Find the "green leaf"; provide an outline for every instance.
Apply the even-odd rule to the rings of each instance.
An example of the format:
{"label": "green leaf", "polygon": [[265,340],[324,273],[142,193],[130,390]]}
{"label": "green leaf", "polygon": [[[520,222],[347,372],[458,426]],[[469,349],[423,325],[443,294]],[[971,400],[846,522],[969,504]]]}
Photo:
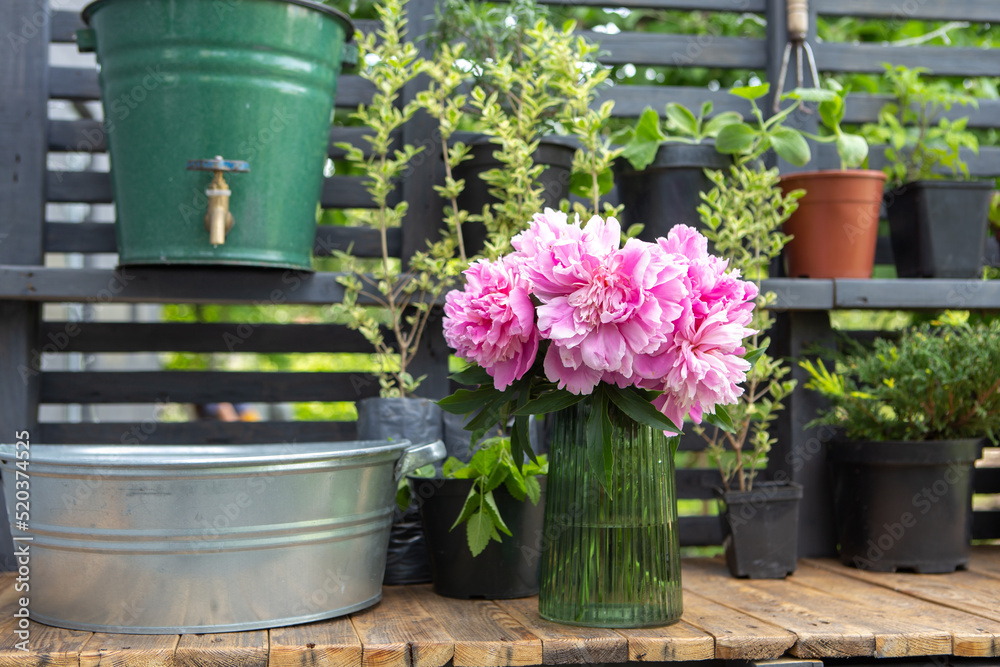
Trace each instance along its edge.
{"label": "green leaf", "polygon": [[821,120],[826,127],[833,131],[837,131],[844,114],[844,104],[842,99],[837,95],[833,100],[821,102],[818,107],[818,112]]}
{"label": "green leaf", "polygon": [[633,420],[656,429],[667,431],[680,432],[681,428],[673,422],[651,404],[648,399],[638,394],[634,388],[630,387],[623,389],[613,385],[608,385],[605,389],[607,395],[614,404]]}
{"label": "green leaf", "polygon": [[838,152],[845,167],[856,167],[862,164],[868,155],[868,143],[863,137],[854,134],[840,133],[837,138],[837,146]]}
{"label": "green leaf", "polygon": [[660,144],[666,137],[660,129],[660,118],[654,109],[647,107],[640,117],[629,141],[624,148],[622,154],[636,170],[643,170],[654,160]]}
{"label": "green leaf", "polygon": [[716,405],[714,414],[705,412],[703,416],[704,421],[725,431],[731,433],[735,433],[736,429],[731,417],[725,407],[721,405]]}
{"label": "green leaf", "polygon": [[586,398],[586,395],[573,394],[564,389],[557,389],[553,391],[547,392],[518,408],[514,413],[515,416],[545,414],[558,411],[572,406]]}
{"label": "green leaf", "polygon": [[721,130],[727,126],[742,122],[743,118],[738,112],[732,111],[726,111],[718,114],[707,121],[703,129],[703,135],[706,137],[716,138]]}
{"label": "green leaf", "polygon": [[764,83],[756,86],[747,86],[734,88],[729,91],[732,94],[751,101],[758,99],[768,94],[770,87],[768,83]]}
{"label": "green leaf", "polygon": [[458,389],[452,394],[438,401],[437,404],[447,412],[462,415],[468,414],[482,407],[492,397],[500,395],[496,389],[491,385],[472,390],[466,389]]}
{"label": "green leaf", "polygon": [[505,480],[504,484],[509,493],[518,501],[524,501],[527,497],[527,483],[524,477],[521,481],[525,484],[525,488],[518,487],[513,475],[509,475]]}
{"label": "green leaf", "polygon": [[486,479],[480,481],[480,492],[484,493],[489,496],[493,490],[502,484],[509,474],[509,470],[497,460],[494,468]]}
{"label": "green leaf", "polygon": [[653,142],[658,143],[667,138],[660,128],[660,119],[658,113],[650,107],[646,107],[637,122],[635,128],[634,139],[641,142]]}
{"label": "green leaf", "polygon": [[716,139],[716,148],[718,152],[726,154],[744,154],[752,150],[754,144],[759,136],[759,132],[750,126],[742,122],[728,125],[720,130]]}
{"label": "green leaf", "polygon": [[469,517],[467,525],[467,539],[470,550],[474,557],[479,555],[487,546],[495,530],[494,524],[486,513],[479,511]]}
{"label": "green leaf", "polygon": [[809,102],[824,102],[840,98],[835,91],[819,88],[797,88],[783,96],[783,99],[788,98]]}
{"label": "green leaf", "polygon": [[508,536],[512,536],[512,533],[501,517],[492,492],[487,492],[484,497],[485,501],[483,508],[485,512],[489,515],[495,527]]}
{"label": "green leaf", "polygon": [[449,376],[453,380],[461,384],[470,385],[486,385],[493,386],[493,379],[486,370],[475,364],[473,364],[468,367]]}
{"label": "green leaf", "polygon": [[[593,185],[592,174],[588,172],[576,172],[571,175],[570,186],[571,193],[582,198],[589,199],[592,197],[593,193],[592,189]],[[604,170],[598,174],[598,191],[601,196],[610,191],[614,185],[614,175],[610,168]]]}
{"label": "green leaf", "polygon": [[760,348],[748,350],[744,356],[744,359],[751,364],[751,366],[755,365],[760,358],[766,351],[765,346]]}
{"label": "green leaf", "polygon": [[602,487],[607,488],[613,471],[612,428],[608,413],[608,401],[601,384],[592,393],[593,401],[587,423],[588,459]]}
{"label": "green leaf", "polygon": [[403,483],[400,484],[397,489],[396,498],[397,507],[404,512],[408,510],[411,500],[411,490],[409,484],[402,480]]}
{"label": "green leaf", "polygon": [[790,128],[779,127],[775,129],[770,136],[772,146],[779,157],[796,166],[803,166],[811,160],[811,151],[805,138],[797,131]]}
{"label": "green leaf", "polygon": [[536,476],[529,476],[525,478],[526,495],[536,507],[541,498],[541,488],[539,480]]}
{"label": "green leaf", "polygon": [[683,135],[696,138],[698,134],[697,127],[698,122],[693,113],[684,106],[675,102],[671,102],[666,105],[665,114],[669,122],[673,124],[673,129]]}
{"label": "green leaf", "polygon": [[466,499],[462,509],[459,515],[449,530],[453,530],[463,522],[467,520],[472,516],[474,512],[477,512],[481,504],[481,497],[477,490],[477,485],[474,484],[469,493]]}

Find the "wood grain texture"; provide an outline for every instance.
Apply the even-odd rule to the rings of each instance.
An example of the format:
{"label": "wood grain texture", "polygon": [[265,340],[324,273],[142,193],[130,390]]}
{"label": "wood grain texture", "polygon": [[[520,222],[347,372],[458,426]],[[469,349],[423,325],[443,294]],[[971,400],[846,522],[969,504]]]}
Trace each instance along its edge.
{"label": "wood grain texture", "polygon": [[454,653],[454,641],[438,621],[426,612],[408,589],[396,586],[385,586],[381,603],[351,616],[354,628],[363,645],[362,667],[441,667],[450,661]]}
{"label": "wood grain texture", "polygon": [[454,652],[453,663],[455,667],[513,667],[543,664],[542,641],[492,601],[448,599],[434,594],[429,585],[411,587],[413,592],[420,605],[443,626],[454,641]]}
{"label": "wood grain texture", "polygon": [[796,635],[789,631],[730,608],[690,591],[685,591],[683,620],[711,635],[715,638],[715,658],[729,660],[767,660],[779,658],[796,643]]}
{"label": "wood grain texture", "polygon": [[627,639],[619,633],[609,629],[578,627],[551,622],[541,618],[538,612],[538,597],[534,597],[497,601],[498,605],[542,641],[543,664],[573,664],[626,662],[629,658]]}
{"label": "wood grain texture", "polygon": [[776,596],[753,587],[744,580],[733,579],[720,561],[684,561],[683,588],[796,634],[796,642],[788,652],[798,657],[848,657],[871,656],[875,650],[875,636],[862,619],[846,621],[822,608],[818,609],[794,601],[787,595]]}
{"label": "wood grain texture", "polygon": [[1000,589],[995,578],[970,571],[957,571],[951,574],[923,575],[899,572],[894,573],[865,571],[844,566],[834,560],[806,561],[811,565],[843,574],[877,586],[887,587],[936,604],[981,616],[996,621],[1000,621]]}
{"label": "wood grain texture", "polygon": [[984,546],[973,546],[968,569],[973,572],[986,575],[1000,578],[1000,550],[995,546]]}
{"label": "wood grain texture", "polygon": [[299,667],[309,665],[328,667],[360,667],[362,662],[362,645],[349,618],[338,618],[325,621],[269,630],[268,667]]}
{"label": "wood grain texture", "polygon": [[259,631],[207,634],[181,636],[175,655],[175,667],[268,667],[268,633],[264,630]]}
{"label": "wood grain texture", "polygon": [[1000,637],[1000,623],[974,615],[940,606],[887,588],[876,587],[840,573],[819,568],[811,564],[803,564],[794,575],[794,584],[810,587],[844,599],[859,600],[902,618],[931,627],[941,628],[952,636],[952,645],[949,652],[954,655],[970,657],[991,657],[996,655],[997,642]]}
{"label": "wood grain texture", "polygon": [[17,648],[16,644],[24,640],[14,633],[14,623],[6,622],[0,632],[0,667],[75,667],[80,664],[80,652],[92,637],[92,633],[57,628],[29,621],[28,631],[29,635],[27,642],[31,651],[27,653]]}
{"label": "wood grain texture", "polygon": [[715,640],[711,635],[682,620],[669,626],[618,630],[628,641],[629,649],[629,660],[634,661],[654,662],[669,661],[696,661],[712,659],[715,655]]}
{"label": "wood grain texture", "polygon": [[80,650],[79,667],[174,667],[174,654],[180,638],[178,635],[133,635],[94,633]]}

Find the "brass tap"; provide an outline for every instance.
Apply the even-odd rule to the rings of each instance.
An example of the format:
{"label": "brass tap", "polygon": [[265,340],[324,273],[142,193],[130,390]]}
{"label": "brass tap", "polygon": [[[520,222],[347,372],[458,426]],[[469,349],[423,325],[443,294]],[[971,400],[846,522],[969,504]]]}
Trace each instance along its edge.
{"label": "brass tap", "polygon": [[249,164],[244,161],[224,159],[221,155],[208,160],[193,160],[188,162],[186,169],[200,171],[212,171],[214,175],[205,193],[208,198],[208,207],[204,218],[205,226],[209,233],[209,239],[211,244],[216,247],[225,243],[227,233],[233,228],[235,221],[230,211],[230,197],[232,193],[224,177],[224,172],[231,172],[242,173],[249,172]]}
{"label": "brass tap", "polygon": [[226,235],[232,228],[234,224],[234,219],[229,209],[229,202],[231,193],[225,180],[222,171],[215,171],[214,176],[206,192],[208,199],[208,209],[204,219],[206,228],[209,232],[210,242],[213,246],[224,245]]}

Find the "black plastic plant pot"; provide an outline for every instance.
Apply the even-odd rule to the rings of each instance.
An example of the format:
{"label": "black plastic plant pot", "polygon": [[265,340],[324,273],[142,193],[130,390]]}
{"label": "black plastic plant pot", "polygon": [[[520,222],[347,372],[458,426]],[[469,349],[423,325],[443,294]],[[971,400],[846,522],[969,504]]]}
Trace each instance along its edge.
{"label": "black plastic plant pot", "polygon": [[803,494],[802,486],[793,482],[756,482],[751,491],[716,491],[721,503],[720,510],[726,563],[733,576],[755,579],[779,579],[793,573],[797,568],[798,517],[799,503]]}
{"label": "black plastic plant pot", "polygon": [[829,459],[832,463],[834,507],[842,563],[861,569],[888,572],[911,570],[920,573],[943,573],[966,567],[969,561],[972,520],[972,481],[975,461],[980,457],[984,441],[976,439],[961,440],[902,442],[897,441],[875,442],[835,441],[828,443]]}
{"label": "black plastic plant pot", "polygon": [[621,161],[616,176],[620,201],[624,208],[622,216],[623,229],[636,222],[645,226],[639,238],[651,242],[660,237],[664,237],[675,224],[683,224],[697,228],[701,227],[697,208],[702,201],[699,193],[709,191],[713,185],[705,174],[704,169],[724,169],[731,165],[731,157],[717,152],[713,144],[688,144],[667,142],[660,145],[654,160],[645,170],[636,171],[625,161]]}
{"label": "black plastic plant pot", "polygon": [[[459,208],[474,214],[480,214],[484,207],[498,202],[497,198],[490,194],[490,186],[480,177],[484,172],[497,168],[507,167],[493,156],[501,147],[485,137],[470,141],[470,158],[456,167],[454,177],[465,180],[465,186],[458,199]],[[537,180],[537,186],[542,188],[543,208],[559,209],[560,202],[569,197],[573,158],[576,149],[564,143],[542,139],[532,157],[535,165],[542,164],[544,168]],[[463,239],[467,254],[472,255],[482,250],[486,240],[486,231],[482,223],[472,222],[463,225]]]}
{"label": "black plastic plant pot", "polygon": [[890,227],[891,242],[898,277],[979,278],[982,271],[987,230],[989,205],[994,185],[992,181],[957,181],[935,180],[908,183],[886,192],[885,200]]}
{"label": "black plastic plant pot", "polygon": [[468,545],[465,523],[449,530],[460,513],[473,482],[465,479],[421,478],[409,477],[410,485],[420,510],[430,557],[434,592],[442,596],[465,599],[499,599],[527,597],[538,593],[544,510],[545,479],[541,476],[542,495],[537,507],[528,500],[518,501],[502,486],[492,491],[500,514],[514,536],[501,535],[502,542],[491,541],[482,553],[473,558]]}

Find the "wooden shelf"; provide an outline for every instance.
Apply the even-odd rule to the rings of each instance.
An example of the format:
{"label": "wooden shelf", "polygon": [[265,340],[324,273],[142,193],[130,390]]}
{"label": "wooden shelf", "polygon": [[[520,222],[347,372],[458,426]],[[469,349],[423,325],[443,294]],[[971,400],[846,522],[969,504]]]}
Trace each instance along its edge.
{"label": "wooden shelf", "polygon": [[537,613],[537,598],[495,601],[450,599],[434,595],[429,585],[385,588],[382,603],[348,617],[265,631],[203,635],[159,636],[96,634],[54,628],[31,622],[28,654],[16,649],[14,574],[5,575],[0,596],[5,623],[0,628],[0,665],[55,664],[97,665],[113,659],[116,664],[196,665],[215,664],[287,666],[319,663],[347,667],[480,667],[509,667],[545,664],[616,663],[634,661],[768,660],[786,656],[808,659],[859,657],[896,658],[936,655],[989,658],[1000,655],[1000,546],[975,548],[969,570],[946,575],[888,574],[859,571],[832,560],[800,560],[798,572],[786,580],[739,580],[730,577],[720,559],[690,559],[683,561],[684,615],[679,623],[664,627],[627,630],[580,628],[543,621]]}

